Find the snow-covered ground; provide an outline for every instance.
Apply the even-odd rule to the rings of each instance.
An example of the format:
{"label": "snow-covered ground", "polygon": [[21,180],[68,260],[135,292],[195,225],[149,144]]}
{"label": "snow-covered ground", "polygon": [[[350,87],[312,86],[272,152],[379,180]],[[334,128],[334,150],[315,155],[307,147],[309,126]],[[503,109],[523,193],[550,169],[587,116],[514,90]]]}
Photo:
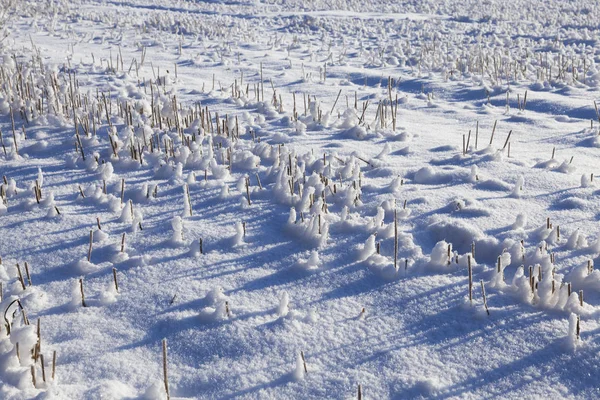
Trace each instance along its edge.
{"label": "snow-covered ground", "polygon": [[53,399],[361,398],[365,399],[450,398],[595,398],[600,396],[600,273],[593,268],[600,260],[600,115],[595,107],[600,87],[600,7],[595,2],[527,1],[307,1],[264,2],[157,0],[0,1],[0,288],[0,399],[48,398]]}

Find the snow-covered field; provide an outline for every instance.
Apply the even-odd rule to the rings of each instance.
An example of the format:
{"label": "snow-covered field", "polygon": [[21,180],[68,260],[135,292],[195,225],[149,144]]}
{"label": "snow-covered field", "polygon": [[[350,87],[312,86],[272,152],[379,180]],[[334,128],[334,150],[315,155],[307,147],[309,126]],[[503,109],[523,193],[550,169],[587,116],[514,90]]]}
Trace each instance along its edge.
{"label": "snow-covered field", "polygon": [[211,398],[332,399],[483,398],[600,398],[600,273],[594,267],[600,260],[600,149],[600,115],[594,100],[600,100],[600,5],[590,1],[349,1],[52,0],[0,0],[0,283],[0,399],[207,399]]}

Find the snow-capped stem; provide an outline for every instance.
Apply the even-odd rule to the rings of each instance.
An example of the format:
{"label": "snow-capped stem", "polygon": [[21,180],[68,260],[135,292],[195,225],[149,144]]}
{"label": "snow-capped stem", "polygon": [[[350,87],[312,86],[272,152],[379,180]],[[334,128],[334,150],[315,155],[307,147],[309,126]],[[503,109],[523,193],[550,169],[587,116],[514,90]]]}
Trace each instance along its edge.
{"label": "snow-capped stem", "polygon": [[309,372],[307,370],[307,366],[305,357],[303,351],[300,352],[300,353],[303,364],[304,371],[305,373]]}
{"label": "snow-capped stem", "polygon": [[492,145],[493,141],[496,128],[497,123],[497,119],[494,123],[491,136],[490,141],[490,143],[488,144]]}
{"label": "snow-capped stem", "polygon": [[468,265],[468,281],[469,289],[468,287],[469,293],[469,299],[471,306],[473,301],[472,290],[473,288],[472,271],[471,256],[469,255],[467,259]]}
{"label": "snow-capped stem", "polygon": [[485,289],[484,282],[482,279],[480,282],[481,284],[482,294],[484,305],[485,308],[488,316],[490,315],[489,309],[488,308],[486,294]]}
{"label": "snow-capped stem", "polygon": [[245,182],[246,193],[247,197],[248,204],[250,207],[251,203],[249,188],[250,182],[249,177],[246,177]]}
{"label": "snow-capped stem", "polygon": [[318,233],[320,234],[322,233],[321,228],[321,214],[318,214]]}
{"label": "snow-capped stem", "polygon": [[[336,106],[342,91],[342,89],[340,89],[337,96],[335,101],[329,114],[333,114],[335,107]],[[390,105],[391,103],[391,97],[390,99]]]}
{"label": "snow-capped stem", "polygon": [[122,235],[121,243],[120,252],[123,253],[125,248],[125,239],[126,235],[125,231]]}
{"label": "snow-capped stem", "polygon": [[57,357],[57,353],[55,349],[53,352],[52,368],[52,372],[51,377],[53,381],[55,379],[56,365]]}
{"label": "snow-capped stem", "polygon": [[362,389],[362,385],[360,384],[358,384],[358,400],[363,400]]}
{"label": "snow-capped stem", "polygon": [[96,218],[97,222],[97,225],[99,230],[103,230],[102,229],[99,217]]}
{"label": "snow-capped stem", "polygon": [[121,189],[120,200],[121,204],[123,204],[124,198],[125,183],[125,179],[123,178],[122,177],[121,184]]}
{"label": "snow-capped stem", "polygon": [[32,383],[33,383],[33,387],[36,388],[36,383],[35,366],[33,365],[31,365],[30,369],[31,373]]}
{"label": "snow-capped stem", "polygon": [[41,318],[38,318],[37,322],[37,326],[36,333],[38,341],[36,345],[38,349],[38,353],[40,349],[41,351]]}
{"label": "snow-capped stem", "polygon": [[42,375],[43,382],[46,383],[46,375],[45,371],[44,358],[43,354],[40,354],[40,359]]}
{"label": "snow-capped stem", "polygon": [[87,259],[88,262],[91,262],[91,257],[93,245],[93,232],[94,231],[90,230],[89,237],[89,245]]}
{"label": "snow-capped stem", "polygon": [[397,272],[398,270],[398,232],[397,215],[397,211],[398,210],[394,209],[394,268]]}
{"label": "snow-capped stem", "polygon": [[85,301],[84,289],[83,284],[83,279],[80,278],[79,280],[79,284],[80,290],[82,307],[87,307],[87,305]]}
{"label": "snow-capped stem", "polygon": [[469,130],[467,137],[467,139],[465,149],[465,155],[468,152],[470,143],[471,134],[471,130]]}
{"label": "snow-capped stem", "polygon": [[258,173],[254,174],[256,175],[257,182],[260,189],[261,191],[263,188],[263,187],[261,183],[260,177],[259,177]]}
{"label": "snow-capped stem", "polygon": [[[502,263],[502,259],[500,255],[497,259],[497,274],[499,275],[503,274]],[[504,280],[503,276],[502,278],[501,276],[502,281]]]}
{"label": "snow-capped stem", "polygon": [[114,284],[116,292],[119,292],[119,289],[117,277],[117,269],[113,267],[112,269]]}
{"label": "snow-capped stem", "polygon": [[168,381],[167,358],[167,340],[163,338],[162,343],[163,367],[163,376],[165,391],[166,392],[167,400],[170,400],[169,386]]}
{"label": "snow-capped stem", "polygon": [[508,134],[505,142],[503,147],[503,151],[506,148],[509,142],[512,132],[512,130],[510,130]]}
{"label": "snow-capped stem", "polygon": [[16,264],[18,275],[19,281],[21,284],[23,290],[27,289],[26,288],[22,273],[20,267],[18,263]]}
{"label": "snow-capped stem", "polygon": [[29,269],[28,262],[25,262],[24,264],[27,278],[28,282],[28,286],[32,286],[32,282],[30,273]]}

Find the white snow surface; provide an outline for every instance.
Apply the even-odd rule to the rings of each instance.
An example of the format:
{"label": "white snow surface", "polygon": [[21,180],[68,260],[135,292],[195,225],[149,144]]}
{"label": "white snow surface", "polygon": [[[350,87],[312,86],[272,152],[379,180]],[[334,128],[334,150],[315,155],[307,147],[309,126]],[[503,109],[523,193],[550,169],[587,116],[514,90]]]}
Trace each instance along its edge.
{"label": "white snow surface", "polygon": [[[600,82],[600,4],[587,1],[374,1],[340,0],[255,2],[176,0],[0,0],[0,280],[2,287],[0,339],[0,399],[167,399],[166,371],[170,399],[351,399],[361,393],[364,399],[455,398],[600,398],[600,273],[593,269],[600,259],[600,116],[596,107]],[[472,299],[469,295],[469,269],[472,274]]]}

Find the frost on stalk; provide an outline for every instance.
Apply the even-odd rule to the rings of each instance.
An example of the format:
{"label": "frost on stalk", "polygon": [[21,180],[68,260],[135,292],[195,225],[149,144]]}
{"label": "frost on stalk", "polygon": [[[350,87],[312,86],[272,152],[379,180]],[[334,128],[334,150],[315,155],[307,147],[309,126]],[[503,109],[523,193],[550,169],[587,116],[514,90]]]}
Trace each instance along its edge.
{"label": "frost on stalk", "polygon": [[223,292],[223,288],[214,288],[205,296],[204,301],[208,306],[203,308],[199,313],[198,317],[201,322],[207,322],[223,320],[228,318],[227,307],[227,296]]}
{"label": "frost on stalk", "polygon": [[566,279],[574,285],[574,286],[585,290],[600,291],[600,270],[594,270],[594,264],[592,260],[588,260],[587,262],[580,265],[576,267],[567,275]]}
{"label": "frost on stalk", "polygon": [[358,259],[360,261],[364,261],[376,252],[376,246],[375,239],[376,241],[376,236],[377,235],[373,234],[369,236],[362,249],[359,250]]}
{"label": "frost on stalk", "polygon": [[[13,326],[9,337],[10,341],[13,345],[19,344],[19,347],[23,353],[30,352],[27,350],[33,349],[38,340],[34,323],[29,325]],[[22,366],[27,366],[33,364],[33,357],[21,357],[20,362]]]}
{"label": "frost on stalk", "polygon": [[584,311],[583,307],[580,304],[580,300],[577,292],[572,292],[568,298],[566,303],[563,308],[565,311],[578,314],[579,315]]}
{"label": "frost on stalk", "polygon": [[590,187],[592,185],[591,176],[586,175],[588,174],[583,174],[581,177],[581,187],[584,188]]}
{"label": "frost on stalk", "polygon": [[533,299],[529,277],[525,276],[524,270],[524,266],[520,266],[513,277],[512,284],[513,289],[516,296],[520,298],[523,302],[527,303],[531,303]]}
{"label": "frost on stalk", "polygon": [[183,241],[183,222],[180,216],[175,216],[171,221],[173,232],[171,240],[171,243],[175,246],[180,246],[184,244]]}
{"label": "frost on stalk", "polygon": [[280,317],[284,317],[288,314],[289,310],[289,296],[287,292],[283,292],[280,301],[279,305],[277,309],[277,313]]}
{"label": "frost on stalk", "polygon": [[288,225],[295,224],[296,222],[297,214],[296,216],[296,211],[294,207],[291,207],[290,210],[288,221]]}
{"label": "frost on stalk", "polygon": [[579,334],[578,330],[579,323],[579,319],[577,315],[572,312],[569,317],[569,321],[568,334],[566,338],[566,344],[567,348],[574,351],[580,343],[579,340]]}
{"label": "frost on stalk", "polygon": [[75,265],[75,269],[77,273],[84,274],[88,274],[96,271],[100,268],[99,267],[86,259],[82,259],[78,261],[77,261]]}
{"label": "frost on stalk", "polygon": [[113,283],[112,282],[100,293],[99,298],[100,304],[104,305],[108,305],[116,302],[119,294],[116,290],[116,289]]}
{"label": "frost on stalk", "polygon": [[319,253],[315,250],[313,250],[307,262],[307,269],[317,269],[320,262],[318,254]]}
{"label": "frost on stalk", "polygon": [[377,231],[383,226],[385,214],[385,210],[381,207],[377,207],[377,212],[375,216],[373,217],[372,221],[369,225],[369,230],[375,230]]}
{"label": "frost on stalk", "polygon": [[174,170],[173,169],[173,174],[170,180],[172,183],[176,183],[177,184],[182,182],[183,180],[183,166],[181,163],[177,163]]}
{"label": "frost on stalk", "polygon": [[188,174],[188,178],[186,179],[186,183],[189,185],[191,185],[195,183],[196,181],[196,177],[194,172],[193,171]]}
{"label": "frost on stalk", "polygon": [[[431,269],[443,269],[447,268],[450,263],[451,265],[452,252],[451,245],[445,241],[438,241],[434,247],[431,254],[429,264],[428,264]],[[448,253],[451,253],[449,258]]]}
{"label": "frost on stalk", "polygon": [[304,362],[300,353],[298,353],[296,359],[296,365],[294,370],[292,376],[295,381],[303,380],[305,376],[304,363]]}
{"label": "frost on stalk", "polygon": [[566,244],[567,248],[573,250],[586,248],[588,245],[587,239],[586,239],[585,235],[581,234],[580,230],[576,229],[570,236]]}
{"label": "frost on stalk", "polygon": [[349,211],[348,206],[344,205],[341,211],[340,218],[340,222],[346,222],[348,219],[348,213]]}
{"label": "frost on stalk", "polygon": [[479,174],[477,165],[472,165],[471,170],[470,176],[470,180],[471,182],[475,182],[479,180]]}
{"label": "frost on stalk", "polygon": [[576,172],[576,167],[569,161],[565,160],[555,169],[566,174],[570,174]]}
{"label": "frost on stalk", "polygon": [[221,189],[220,196],[218,196],[222,199],[225,199],[229,197],[229,188],[227,185],[223,185]]}
{"label": "frost on stalk", "polygon": [[73,309],[77,309],[81,307],[82,306],[82,302],[81,291],[79,281],[76,279],[72,281],[71,288],[71,300],[69,304],[70,308]]}
{"label": "frost on stalk", "polygon": [[129,200],[122,209],[121,212],[120,219],[119,217],[119,222],[125,223],[129,223],[133,222],[133,204],[132,200]]}
{"label": "frost on stalk", "polygon": [[508,252],[503,252],[498,258],[494,274],[490,282],[489,287],[494,288],[502,289],[507,285],[504,281],[504,272],[505,268],[511,264],[511,254]]}
{"label": "frost on stalk", "polygon": [[141,398],[143,400],[164,400],[166,396],[165,392],[164,383],[158,381],[149,386]]}
{"label": "frost on stalk", "polygon": [[525,214],[521,214],[521,213],[517,215],[516,218],[515,222],[512,224],[512,228],[513,230],[522,229],[526,226],[527,222],[527,218]]}
{"label": "frost on stalk", "polygon": [[93,233],[93,242],[96,243],[100,243],[104,241],[109,237],[108,233],[105,232],[99,229],[95,229]]}
{"label": "frost on stalk", "polygon": [[40,188],[43,187],[44,177],[43,179],[43,174],[41,168],[38,167],[37,183]]}
{"label": "frost on stalk", "polygon": [[134,211],[131,224],[131,230],[134,234],[142,225],[143,219],[143,215],[140,209],[136,208]]}
{"label": "frost on stalk", "polygon": [[10,279],[4,266],[0,260],[0,280],[4,281],[5,282],[10,280],[8,279]]}
{"label": "frost on stalk", "polygon": [[[189,247],[189,253],[188,251],[189,256],[194,257],[198,257],[202,254],[200,250],[201,249],[200,240],[202,239],[197,239],[192,241]],[[203,252],[205,251],[203,248]]]}
{"label": "frost on stalk", "polygon": [[313,250],[310,255],[311,256],[307,259],[302,259],[298,261],[295,265],[295,268],[306,271],[315,270],[319,268],[319,264],[320,262],[317,250]]}
{"label": "frost on stalk", "polygon": [[185,186],[182,186],[183,192],[183,197],[184,209],[182,217],[187,217],[192,215],[191,210],[188,193],[188,189],[189,190],[187,185],[183,185]]}
{"label": "frost on stalk", "polygon": [[555,243],[559,242],[559,226],[555,226],[551,231],[547,237],[546,240],[547,243],[552,244],[557,244]]}
{"label": "frost on stalk", "polygon": [[111,180],[114,170],[112,163],[108,162],[103,163],[105,164],[101,164],[97,171],[98,171],[98,173],[99,179],[107,181]]}
{"label": "frost on stalk", "polygon": [[392,150],[390,144],[386,142],[382,150],[375,158],[379,160],[386,160],[387,156],[391,153]]}
{"label": "frost on stalk", "polygon": [[229,177],[229,173],[228,166],[218,165],[217,161],[214,159],[210,161],[210,165],[209,166],[211,170],[213,176],[217,179],[225,179]]}
{"label": "frost on stalk", "polygon": [[524,183],[524,178],[523,176],[519,176],[516,183],[512,193],[512,197],[519,198],[522,196],[523,189]]}
{"label": "frost on stalk", "polygon": [[244,228],[242,222],[237,221],[235,226],[236,232],[232,239],[232,245],[235,246],[239,246],[243,244],[244,244]]}
{"label": "frost on stalk", "polygon": [[593,243],[589,245],[588,250],[589,251],[593,253],[600,253],[600,235]]}

